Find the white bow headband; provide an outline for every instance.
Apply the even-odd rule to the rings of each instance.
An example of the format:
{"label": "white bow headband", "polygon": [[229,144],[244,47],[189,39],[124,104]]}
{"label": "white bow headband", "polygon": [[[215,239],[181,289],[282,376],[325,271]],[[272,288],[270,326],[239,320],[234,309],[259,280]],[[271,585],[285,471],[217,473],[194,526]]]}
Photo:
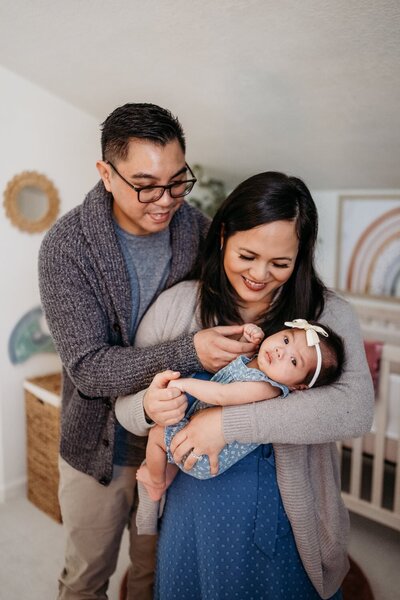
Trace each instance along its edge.
{"label": "white bow headband", "polygon": [[316,382],[320,373],[322,364],[322,358],[320,346],[320,340],[318,334],[319,333],[328,338],[328,334],[322,327],[308,323],[308,321],[304,319],[295,319],[291,322],[284,322],[285,326],[304,330],[306,334],[307,345],[315,347],[317,355],[317,364],[315,372],[310,383],[308,384],[308,388],[311,388]]}

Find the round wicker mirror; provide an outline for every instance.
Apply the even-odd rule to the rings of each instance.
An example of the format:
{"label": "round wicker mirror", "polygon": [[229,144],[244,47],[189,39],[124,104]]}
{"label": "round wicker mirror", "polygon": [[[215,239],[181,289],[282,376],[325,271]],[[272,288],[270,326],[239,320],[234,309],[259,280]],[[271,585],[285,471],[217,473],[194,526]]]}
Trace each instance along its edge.
{"label": "round wicker mirror", "polygon": [[24,231],[32,233],[40,232],[46,230],[55,221],[59,211],[59,197],[58,192],[53,183],[44,175],[34,171],[26,171],[15,176],[8,184],[4,193],[4,203],[5,211],[7,216],[15,226]]}

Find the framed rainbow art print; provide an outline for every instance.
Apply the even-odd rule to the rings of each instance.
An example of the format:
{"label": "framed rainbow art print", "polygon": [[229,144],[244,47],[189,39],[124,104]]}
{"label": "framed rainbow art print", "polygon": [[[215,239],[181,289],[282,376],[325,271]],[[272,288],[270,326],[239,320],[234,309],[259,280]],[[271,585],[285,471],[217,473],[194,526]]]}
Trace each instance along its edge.
{"label": "framed rainbow art print", "polygon": [[400,302],[400,195],[344,195],[339,197],[338,236],[336,270],[336,288],[346,293],[378,299]]}

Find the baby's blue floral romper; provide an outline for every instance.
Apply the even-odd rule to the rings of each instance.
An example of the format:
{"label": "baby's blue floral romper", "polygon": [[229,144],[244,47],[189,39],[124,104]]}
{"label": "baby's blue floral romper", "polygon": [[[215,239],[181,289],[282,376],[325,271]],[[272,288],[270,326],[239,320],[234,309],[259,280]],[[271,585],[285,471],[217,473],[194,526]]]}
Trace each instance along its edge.
{"label": "baby's blue floral romper", "polygon": [[[236,359],[220,370],[212,377],[210,381],[218,382],[224,384],[228,384],[233,382],[254,381],[264,381],[282,390],[282,398],[286,397],[289,393],[289,389],[284,385],[276,382],[270,379],[259,369],[246,367],[251,360],[242,354]],[[218,476],[237,462],[257,448],[258,444],[243,444],[236,441],[225,446],[219,455],[219,465]],[[212,406],[196,399],[189,397],[192,401],[189,409],[185,417],[177,424],[165,428],[165,441],[167,450],[168,462],[175,463],[170,452],[170,444],[175,434],[187,425],[191,416],[197,411],[208,408]],[[199,479],[207,479],[211,477],[208,456],[204,455],[189,472],[187,471],[188,474]],[[184,469],[180,463],[179,468]]]}

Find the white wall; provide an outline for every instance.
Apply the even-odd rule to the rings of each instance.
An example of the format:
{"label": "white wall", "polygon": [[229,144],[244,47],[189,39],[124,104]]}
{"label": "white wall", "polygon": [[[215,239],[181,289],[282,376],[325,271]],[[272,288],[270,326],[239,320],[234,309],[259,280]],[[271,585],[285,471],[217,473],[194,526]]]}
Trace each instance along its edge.
{"label": "white wall", "polygon": [[[25,170],[34,170],[42,173],[52,180],[59,192],[61,204],[60,215],[81,202],[85,194],[97,180],[95,162],[100,156],[100,132],[97,120],[27,81],[0,67],[1,110],[0,114],[1,150],[0,188],[3,192],[8,181],[15,175]],[[37,257],[40,244],[44,234],[27,234],[15,228],[7,218],[1,205],[0,216],[0,265],[1,287],[0,338],[0,500],[13,494],[25,481],[26,472],[25,459],[25,420],[22,384],[26,377],[39,375],[59,370],[59,362],[55,355],[36,355],[20,365],[12,365],[8,357],[7,345],[10,334],[15,324],[28,310],[40,304],[37,279]]]}

